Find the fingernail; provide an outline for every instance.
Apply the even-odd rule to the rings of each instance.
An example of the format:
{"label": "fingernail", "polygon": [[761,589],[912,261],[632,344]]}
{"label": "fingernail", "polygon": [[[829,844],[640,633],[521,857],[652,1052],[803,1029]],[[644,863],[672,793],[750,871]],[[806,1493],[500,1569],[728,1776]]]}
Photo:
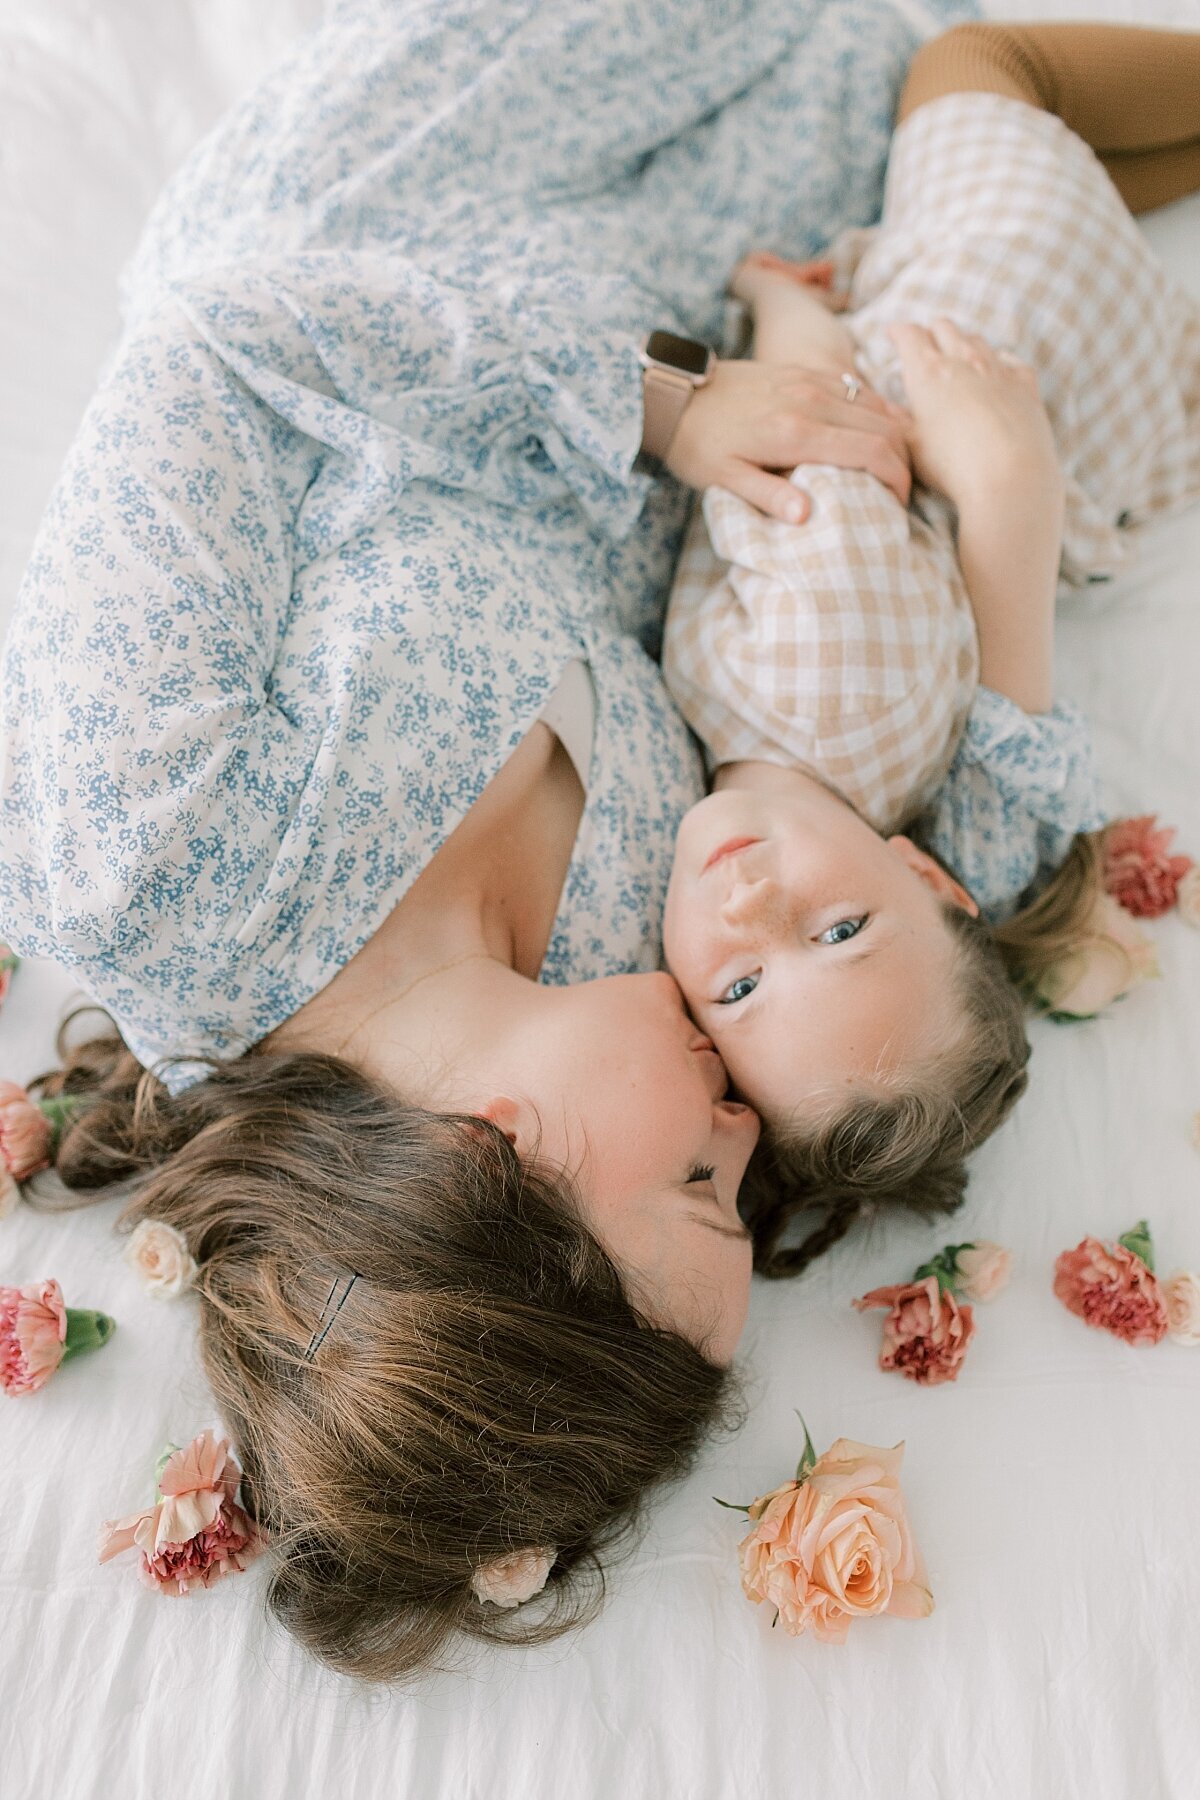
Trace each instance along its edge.
{"label": "fingernail", "polygon": [[799,501],[792,501],[788,507],[788,516],[791,521],[796,523],[803,522],[805,515],[805,508],[803,502]]}

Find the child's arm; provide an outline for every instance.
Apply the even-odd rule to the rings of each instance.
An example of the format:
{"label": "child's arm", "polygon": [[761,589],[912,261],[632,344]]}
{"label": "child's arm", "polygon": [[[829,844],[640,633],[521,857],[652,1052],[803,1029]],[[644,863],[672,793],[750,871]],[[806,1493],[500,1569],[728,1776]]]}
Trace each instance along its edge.
{"label": "child's arm", "polygon": [[766,252],[751,254],[738,266],[730,283],[730,292],[752,310],[754,322],[753,361],[800,364],[835,374],[854,369],[855,344],[847,328],[834,315],[841,305],[830,289],[831,265],[823,263],[793,264]]}
{"label": "child's arm", "polygon": [[1049,711],[1053,704],[1054,612],[1063,529],[1064,483],[1047,415],[1038,395],[1036,376],[1027,365],[996,353],[980,338],[961,332],[947,320],[938,320],[931,331],[912,325],[893,326],[914,422],[911,444],[917,478],[948,497],[958,511],[958,554],[979,634],[981,683],[1033,714]]}

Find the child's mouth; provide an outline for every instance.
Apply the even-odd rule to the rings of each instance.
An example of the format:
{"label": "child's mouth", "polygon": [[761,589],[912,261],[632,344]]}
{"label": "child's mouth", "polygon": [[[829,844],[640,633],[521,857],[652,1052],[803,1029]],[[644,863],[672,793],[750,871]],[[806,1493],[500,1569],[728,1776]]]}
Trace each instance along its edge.
{"label": "child's mouth", "polygon": [[763,840],[750,836],[739,836],[725,841],[714,850],[703,866],[701,873],[705,873],[727,857]]}

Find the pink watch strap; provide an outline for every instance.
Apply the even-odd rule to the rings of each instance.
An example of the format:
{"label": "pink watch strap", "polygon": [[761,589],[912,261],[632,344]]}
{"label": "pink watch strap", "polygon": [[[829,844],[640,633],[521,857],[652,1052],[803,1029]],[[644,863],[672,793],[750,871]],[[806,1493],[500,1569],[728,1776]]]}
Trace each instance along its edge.
{"label": "pink watch strap", "polygon": [[686,376],[654,365],[643,370],[644,422],[641,448],[643,453],[662,461],[665,457],[683,414],[695,390],[695,383]]}

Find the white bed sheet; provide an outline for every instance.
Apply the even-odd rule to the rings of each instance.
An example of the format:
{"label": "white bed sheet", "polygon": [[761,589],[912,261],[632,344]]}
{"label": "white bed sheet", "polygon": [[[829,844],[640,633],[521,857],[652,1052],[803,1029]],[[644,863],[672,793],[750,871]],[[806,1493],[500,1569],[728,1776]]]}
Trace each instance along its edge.
{"label": "white bed sheet", "polygon": [[[6,1798],[206,1793],[227,1800],[322,1794],[454,1800],[781,1800],[784,1795],[844,1800],[1193,1800],[1200,1791],[1200,1351],[1132,1350],[1068,1317],[1049,1292],[1053,1256],[1089,1230],[1112,1236],[1148,1214],[1165,1268],[1200,1265],[1200,1158],[1188,1135],[1200,1098],[1200,936],[1172,918],[1157,928],[1165,979],[1135,992],[1109,1019],[1067,1030],[1036,1026],[1031,1095],[979,1159],[966,1208],[947,1233],[881,1219],[792,1284],[758,1284],[743,1358],[754,1403],[749,1423],[657,1508],[596,1626],[547,1650],[487,1656],[412,1693],[368,1692],[319,1670],[264,1621],[262,1568],[179,1605],[142,1590],[131,1567],[95,1565],[96,1523],[143,1503],[157,1447],[212,1420],[188,1304],[158,1306],[141,1296],[110,1232],[114,1203],[55,1220],[24,1210],[0,1228],[0,1280],[59,1277],[70,1301],[107,1307],[120,1326],[102,1361],[70,1367],[34,1400],[0,1403],[0,1790]],[[160,180],[198,134],[321,9],[317,0],[0,0],[0,551],[2,625],[40,512],[115,325],[114,277]],[[841,1647],[788,1638],[740,1596],[733,1553],[740,1521],[709,1498],[750,1496],[785,1479],[797,1452],[797,1405],[821,1448],[839,1434],[883,1444],[907,1440],[905,1484],[938,1604],[929,1622],[872,1621]],[[1094,717],[1117,807],[1159,810],[1200,853],[1200,509],[1148,532],[1136,571],[1071,608],[1062,625],[1064,686]],[[943,1235],[1007,1241],[1019,1259],[1011,1291],[979,1317],[979,1336],[958,1384],[924,1392],[875,1368],[880,1315],[854,1315],[850,1296],[905,1274]],[[49,965],[22,967],[0,1020],[0,1074],[24,1079],[44,1064],[68,984]],[[1051,2],[1004,7],[1005,16],[1088,16],[1200,27],[1200,0]],[[1173,270],[1200,293],[1200,198],[1148,220],[1149,237]]]}

